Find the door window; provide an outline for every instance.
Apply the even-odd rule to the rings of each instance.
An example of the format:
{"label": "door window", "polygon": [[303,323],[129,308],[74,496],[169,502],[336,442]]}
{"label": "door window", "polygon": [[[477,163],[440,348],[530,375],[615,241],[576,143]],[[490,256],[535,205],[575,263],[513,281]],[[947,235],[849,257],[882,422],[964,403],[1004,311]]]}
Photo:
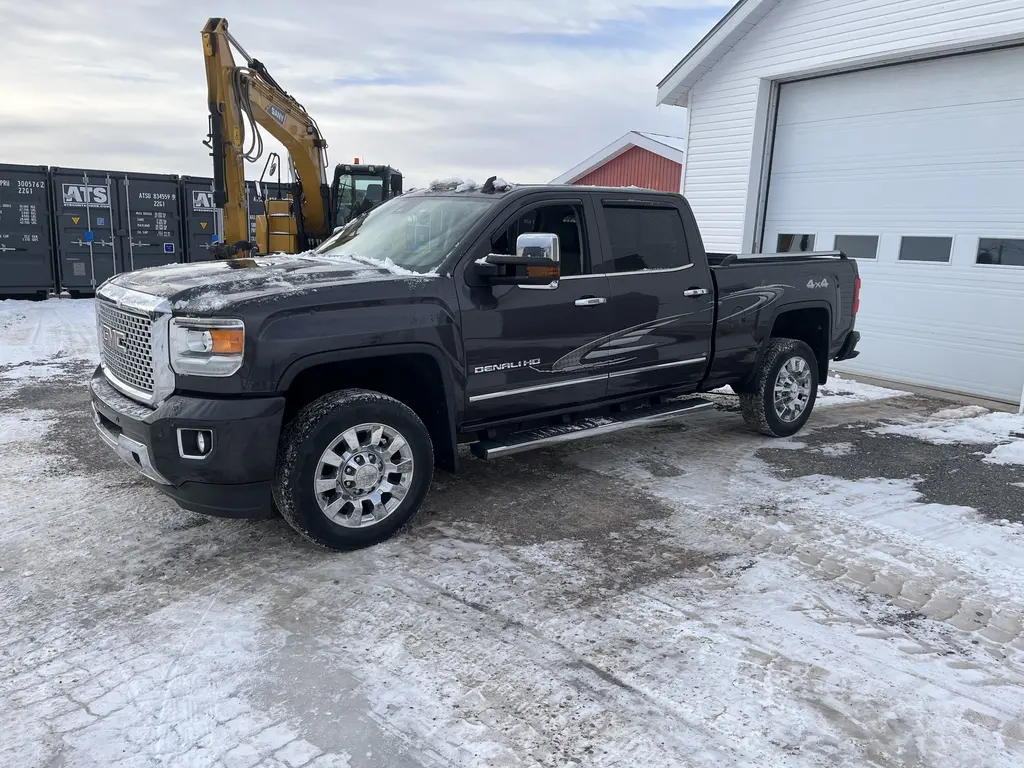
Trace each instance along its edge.
{"label": "door window", "polygon": [[815,238],[815,234],[778,234],[776,252],[779,253],[789,253],[810,252],[814,250]]}
{"label": "door window", "polygon": [[977,256],[977,264],[1024,266],[1024,239],[992,238],[980,238]]}
{"label": "door window", "polygon": [[611,251],[611,260],[607,272],[612,273],[621,273],[679,268],[690,263],[684,227],[678,211],[674,208],[659,208],[612,206],[605,205],[604,211]]}
{"label": "door window", "polygon": [[525,233],[545,233],[557,235],[559,239],[560,259],[560,273],[563,277],[588,273],[590,261],[587,249],[582,206],[575,204],[551,204],[537,207],[523,214],[509,226],[492,237],[491,253],[514,255],[518,236]]}
{"label": "door window", "polygon": [[876,260],[879,236],[855,235],[836,235],[833,249],[841,251],[848,257],[861,260]]}
{"label": "door window", "polygon": [[953,239],[949,237],[915,236],[902,236],[898,259],[904,261],[943,262],[949,263],[950,259]]}

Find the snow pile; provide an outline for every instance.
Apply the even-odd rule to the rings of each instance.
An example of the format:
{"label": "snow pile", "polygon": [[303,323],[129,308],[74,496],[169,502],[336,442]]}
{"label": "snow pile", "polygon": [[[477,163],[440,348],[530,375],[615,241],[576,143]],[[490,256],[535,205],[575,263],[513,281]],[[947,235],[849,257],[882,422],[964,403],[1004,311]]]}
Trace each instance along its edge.
{"label": "snow pile", "polygon": [[866,402],[906,396],[908,392],[872,385],[845,378],[832,374],[827,382],[819,387],[818,400],[818,406],[841,405]]}
{"label": "snow pile", "polygon": [[432,191],[454,190],[455,191],[467,191],[476,187],[476,183],[471,180],[465,180],[459,177],[447,177],[449,178],[435,179],[430,183],[429,188]]}
{"label": "snow pile", "polygon": [[[819,386],[815,408],[863,403],[905,396],[910,393],[868,384],[840,377],[832,373],[827,383]],[[710,394],[717,395],[734,396],[735,394],[731,387],[727,386],[711,390]]]}
{"label": "snow pile", "polygon": [[39,302],[11,300],[0,301],[0,366],[21,365],[27,363],[37,364],[55,358],[97,360],[97,343],[94,300],[51,299]]}
{"label": "snow pile", "polygon": [[[459,177],[450,177],[442,179],[435,179],[430,183],[429,188],[432,191],[442,191],[467,192],[479,189],[480,185],[474,180],[470,179],[463,179]],[[492,183],[493,187],[495,191],[504,191],[510,189],[514,186],[502,178],[496,177]]]}
{"label": "snow pile", "polygon": [[929,420],[919,423],[892,424],[874,429],[871,433],[879,435],[902,435],[941,445],[960,444],[997,445],[995,449],[986,456],[985,461],[990,463],[1024,465],[1024,415],[999,412],[990,412],[979,406],[968,406],[963,408],[949,409],[936,412]]}

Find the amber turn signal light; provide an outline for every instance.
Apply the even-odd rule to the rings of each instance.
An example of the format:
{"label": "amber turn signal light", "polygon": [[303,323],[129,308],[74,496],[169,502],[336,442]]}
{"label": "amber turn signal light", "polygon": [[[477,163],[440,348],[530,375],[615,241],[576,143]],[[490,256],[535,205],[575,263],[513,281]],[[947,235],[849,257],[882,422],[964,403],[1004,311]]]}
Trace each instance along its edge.
{"label": "amber turn signal light", "polygon": [[213,342],[211,352],[215,354],[242,354],[244,347],[244,330],[232,328],[230,329],[210,329],[209,332]]}

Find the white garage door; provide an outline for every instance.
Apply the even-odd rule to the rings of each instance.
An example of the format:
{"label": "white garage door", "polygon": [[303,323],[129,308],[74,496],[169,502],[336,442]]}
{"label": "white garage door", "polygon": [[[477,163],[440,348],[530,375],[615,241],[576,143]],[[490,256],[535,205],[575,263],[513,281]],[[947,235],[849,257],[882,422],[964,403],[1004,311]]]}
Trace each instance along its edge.
{"label": "white garage door", "polygon": [[860,357],[844,366],[851,371],[1017,403],[1024,388],[1024,47],[870,70],[782,85],[765,222],[764,252],[838,247],[859,257],[863,285],[858,327],[863,337]]}

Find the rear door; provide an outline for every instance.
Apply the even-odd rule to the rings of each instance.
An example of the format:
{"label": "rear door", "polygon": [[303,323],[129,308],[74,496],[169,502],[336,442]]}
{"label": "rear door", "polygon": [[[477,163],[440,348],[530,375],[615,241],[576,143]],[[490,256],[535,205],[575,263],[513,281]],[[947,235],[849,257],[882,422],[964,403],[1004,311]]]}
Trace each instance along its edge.
{"label": "rear door", "polygon": [[711,355],[714,315],[714,285],[692,215],[672,198],[640,200],[622,196],[601,195],[595,202],[600,214],[603,261],[600,268],[609,276],[611,336],[600,348],[589,353],[590,359],[601,354],[609,365],[609,397],[671,387],[696,388],[703,378]]}
{"label": "rear door", "polygon": [[[586,346],[609,332],[608,279],[593,272],[594,254],[598,251],[594,210],[586,195],[566,196],[560,194],[526,199],[497,222],[467,258],[463,279],[458,279],[467,372],[467,421],[481,422],[596,400],[604,398],[608,377],[579,360]],[[513,253],[519,233],[557,233],[561,245],[561,278],[548,286],[473,285],[474,262],[490,253]]]}

